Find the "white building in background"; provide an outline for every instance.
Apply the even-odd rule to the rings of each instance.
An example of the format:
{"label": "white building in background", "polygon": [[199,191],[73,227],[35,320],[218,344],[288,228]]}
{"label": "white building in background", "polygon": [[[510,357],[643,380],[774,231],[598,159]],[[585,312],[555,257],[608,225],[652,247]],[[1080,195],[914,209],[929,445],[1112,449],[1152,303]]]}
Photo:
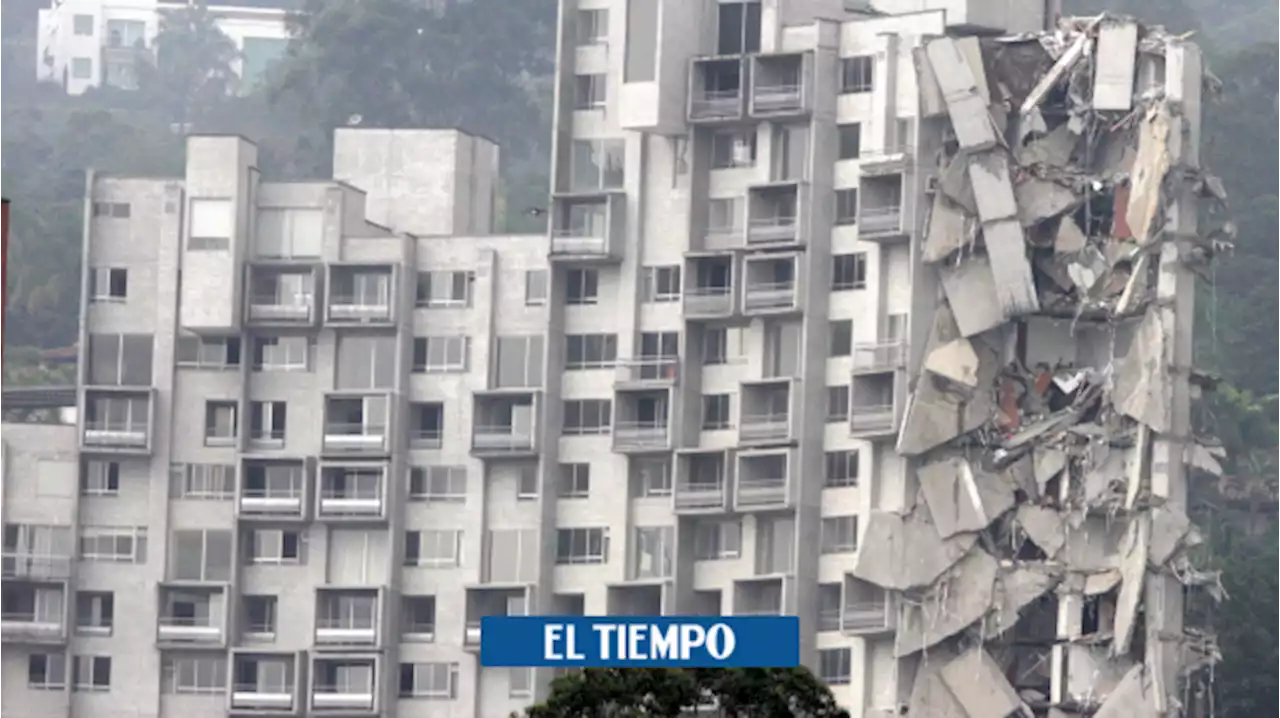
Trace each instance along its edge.
{"label": "white building in background", "polygon": [[[155,0],[53,0],[51,7],[39,10],[37,74],[40,80],[59,82],[71,95],[78,95],[90,88],[105,84],[130,89],[136,87],[137,78],[135,66],[139,51],[154,52],[154,40],[159,31],[163,11],[180,9],[188,2]],[[272,61],[283,53],[288,39],[285,17],[290,4],[287,0],[240,0],[236,2],[215,2],[206,3],[219,28],[235,43],[241,55],[234,64],[235,71],[246,80],[242,87],[250,87]]]}

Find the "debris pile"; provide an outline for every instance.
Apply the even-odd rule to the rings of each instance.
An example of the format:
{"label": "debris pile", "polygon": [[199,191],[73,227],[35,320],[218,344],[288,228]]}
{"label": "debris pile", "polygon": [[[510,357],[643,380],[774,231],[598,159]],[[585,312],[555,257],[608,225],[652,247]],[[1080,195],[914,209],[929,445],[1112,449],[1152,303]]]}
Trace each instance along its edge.
{"label": "debris pile", "polygon": [[901,512],[875,512],[869,519],[853,576],[890,591],[900,605],[894,654],[915,669],[906,714],[931,718],[994,718],[1091,714],[1104,718],[1178,715],[1187,710],[1195,672],[1216,660],[1213,638],[1182,625],[1184,587],[1220,594],[1216,576],[1194,569],[1187,552],[1202,539],[1185,514],[1185,475],[1215,471],[1217,448],[1196,442],[1188,428],[1193,282],[1186,279],[1229,245],[1230,225],[1198,237],[1195,206],[1205,199],[1226,202],[1219,180],[1199,171],[1197,144],[1202,71],[1195,46],[1128,18],[1105,15],[1061,20],[1053,32],[998,38],[946,37],[929,40],[914,55],[921,93],[922,136],[932,121],[942,137],[922,255],[937,270],[940,298],[898,438],[897,453],[912,459],[918,490]]}

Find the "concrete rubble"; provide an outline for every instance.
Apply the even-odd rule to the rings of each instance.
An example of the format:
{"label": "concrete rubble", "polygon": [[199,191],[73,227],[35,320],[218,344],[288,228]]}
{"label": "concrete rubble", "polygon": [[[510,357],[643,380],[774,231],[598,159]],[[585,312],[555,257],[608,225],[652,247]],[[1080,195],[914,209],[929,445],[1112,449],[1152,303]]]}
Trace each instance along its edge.
{"label": "concrete rubble", "polygon": [[[943,135],[920,257],[937,271],[938,308],[924,346],[895,448],[914,465],[916,495],[901,513],[873,512],[852,574],[892,593],[900,609],[893,652],[915,679],[902,711],[918,718],[972,718],[1184,715],[1183,698],[1217,656],[1212,637],[1182,624],[1182,588],[1222,594],[1215,575],[1195,569],[1188,552],[1201,541],[1167,473],[1179,457],[1188,476],[1222,474],[1213,440],[1169,435],[1179,423],[1176,384],[1195,370],[1173,365],[1178,332],[1190,332],[1190,317],[1175,314],[1177,296],[1168,277],[1179,264],[1194,271],[1229,246],[1230,224],[1199,235],[1177,229],[1180,201],[1226,202],[1219,180],[1199,170],[1189,126],[1198,120],[1199,96],[1176,84],[1174,72],[1201,72],[1198,53],[1181,39],[1123,16],[1060,19],[1054,31],[1010,37],[941,37],[927,40],[914,59],[920,79],[922,123],[937,123]],[[1197,118],[1183,123],[1184,107]]]}

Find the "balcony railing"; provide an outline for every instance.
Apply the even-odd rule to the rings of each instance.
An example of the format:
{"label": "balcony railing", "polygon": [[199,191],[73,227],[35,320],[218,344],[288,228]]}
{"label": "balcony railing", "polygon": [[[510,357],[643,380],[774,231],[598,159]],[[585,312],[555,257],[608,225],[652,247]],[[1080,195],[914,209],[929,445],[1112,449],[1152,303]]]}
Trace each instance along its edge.
{"label": "balcony railing", "polygon": [[786,503],[788,483],[784,476],[783,478],[772,478],[744,480],[740,479],[737,488],[737,506],[746,506],[780,505]]}
{"label": "balcony railing", "polygon": [[678,356],[644,356],[636,358],[620,360],[616,365],[616,381],[620,383],[671,382],[675,381],[678,375],[680,360]]}
{"label": "balcony railing", "polygon": [[855,345],[853,353],[853,367],[855,371],[869,373],[892,370],[903,365],[905,357],[905,343],[899,340],[874,343],[866,343]]}
{"label": "balcony railing", "polygon": [[741,419],[739,434],[740,439],[745,441],[786,440],[790,434],[790,421],[789,412],[771,412],[765,413],[744,414]]}
{"label": "balcony railing", "polygon": [[819,612],[818,617],[818,631],[838,631],[841,627],[841,611],[838,609],[824,609]]}
{"label": "balcony railing", "polygon": [[466,622],[464,629],[464,645],[471,646],[479,646],[481,638],[481,621],[476,620]]}
{"label": "balcony railing", "polygon": [[773,85],[758,85],[754,88],[753,97],[753,110],[759,113],[772,113],[798,111],[804,108],[803,84],[775,84]]}
{"label": "balcony railing", "polygon": [[692,287],[684,292],[684,314],[707,316],[719,316],[731,314],[733,309],[732,286],[708,286],[704,287]]}
{"label": "balcony railing", "polygon": [[613,446],[618,449],[660,449],[668,446],[668,424],[664,421],[619,421],[613,429]]}
{"label": "balcony railing", "polygon": [[896,206],[862,208],[858,215],[858,230],[860,235],[890,233],[896,233],[901,231],[902,207]]}
{"label": "balcony railing", "polygon": [[316,620],[316,640],[321,642],[349,644],[354,643],[372,643],[376,636],[376,626],[374,620],[364,621],[359,621],[349,618],[322,617]]}
{"label": "balcony railing", "polygon": [[759,217],[750,219],[747,241],[752,244],[761,244],[796,241],[797,233],[797,218],[793,216],[773,216],[769,217]]}
{"label": "balcony railing", "polygon": [[608,254],[608,241],[604,229],[570,228],[559,228],[552,232],[551,250],[552,254],[578,255],[585,256],[602,256]]}
{"label": "balcony railing", "polygon": [[282,486],[278,487],[268,486],[263,488],[248,488],[243,490],[240,501],[240,509],[243,513],[266,514],[297,514],[301,513],[304,490],[302,486]]}
{"label": "balcony railing", "polygon": [[686,509],[691,510],[720,508],[724,506],[726,486],[724,480],[713,483],[707,482],[681,483],[676,486],[674,502],[677,509]]}
{"label": "balcony railing", "polygon": [[360,423],[327,423],[324,430],[324,446],[325,450],[344,451],[376,451],[385,449],[386,439],[386,427],[380,424]]}
{"label": "balcony railing", "polygon": [[746,608],[739,610],[735,608],[733,616],[774,616],[783,615],[780,608],[757,608]]}
{"label": "balcony railing", "polygon": [[795,306],[795,284],[792,280],[785,282],[761,283],[747,283],[744,301],[744,308],[749,311],[756,310],[787,309]]}
{"label": "balcony railing", "polygon": [[260,430],[251,432],[249,438],[250,445],[254,448],[280,448],[284,446],[285,434],[284,430]]}
{"label": "balcony railing", "polygon": [[70,577],[71,557],[62,555],[45,555],[20,552],[4,552],[0,565],[0,575],[7,579],[64,580]]}
{"label": "balcony railing", "polygon": [[149,422],[139,421],[95,420],[85,422],[85,443],[99,446],[140,447],[146,447],[149,428]]}
{"label": "balcony railing", "polygon": [[320,514],[325,515],[358,515],[363,516],[380,514],[382,510],[382,486],[370,487],[358,486],[341,488],[331,487],[322,488],[320,494]]}
{"label": "balcony railing", "polygon": [[185,642],[218,642],[222,635],[222,627],[213,617],[160,616],[158,620],[159,635],[161,639]]}
{"label": "balcony railing", "polygon": [[238,683],[233,686],[231,700],[231,707],[238,709],[248,709],[291,710],[294,704],[294,696],[291,688],[281,685],[265,685],[253,683]]}
{"label": "balcony railing", "polygon": [[334,320],[362,321],[381,320],[389,320],[391,316],[391,307],[389,295],[377,297],[359,296],[348,294],[335,294],[330,297],[329,306],[329,317]]}
{"label": "balcony railing", "polygon": [[6,639],[17,638],[38,641],[56,641],[64,637],[65,633],[63,619],[60,615],[50,615],[46,613],[24,612],[4,612],[0,617],[0,633]]}
{"label": "balcony railing", "polygon": [[851,430],[856,431],[880,431],[892,429],[894,421],[894,407],[891,403],[881,405],[860,405],[851,407]]}
{"label": "balcony railing", "polygon": [[318,710],[333,709],[349,709],[372,710],[374,703],[374,693],[372,685],[367,684],[363,685],[316,683],[312,697],[313,708]]}
{"label": "balcony railing", "polygon": [[731,119],[739,117],[741,113],[743,95],[740,89],[730,90],[705,90],[695,95],[691,104],[690,117],[694,120],[708,120]]}
{"label": "balcony railing", "polygon": [[442,431],[438,429],[419,429],[411,432],[410,439],[411,448],[420,449],[438,449],[442,447]]}
{"label": "balcony railing", "polygon": [[882,600],[878,601],[859,602],[846,605],[843,614],[843,630],[851,632],[883,630],[891,626],[890,605],[888,601]]}
{"label": "balcony railing", "polygon": [[305,322],[311,319],[314,296],[308,295],[301,295],[293,297],[282,297],[270,295],[254,295],[250,298],[249,315],[251,320],[268,321],[294,321]]}
{"label": "balcony railing", "polygon": [[472,441],[473,449],[488,452],[524,452],[532,450],[534,445],[534,438],[531,432],[516,431],[513,427],[500,425],[482,425],[474,427]]}

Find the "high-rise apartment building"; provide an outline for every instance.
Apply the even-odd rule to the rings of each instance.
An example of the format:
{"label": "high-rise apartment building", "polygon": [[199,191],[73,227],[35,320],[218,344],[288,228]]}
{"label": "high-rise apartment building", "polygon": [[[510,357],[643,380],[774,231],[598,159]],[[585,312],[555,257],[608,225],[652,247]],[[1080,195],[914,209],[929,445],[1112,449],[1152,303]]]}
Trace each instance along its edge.
{"label": "high-rise apartment building", "polygon": [[[1055,509],[1073,496],[1079,447],[1035,443],[1099,416],[1091,360],[1146,352],[1155,321],[1122,342],[1072,330],[1098,313],[1127,320],[1152,290],[1189,318],[1176,252],[1126,253],[1154,243],[1157,187],[1171,164],[1149,137],[1186,137],[1175,162],[1194,167],[1199,68],[1194,48],[1173,40],[1139,57],[1135,24],[1076,25],[1037,37],[1046,15],[1039,2],[882,0],[877,13],[848,11],[840,0],[693,1],[561,0],[549,233],[492,235],[497,147],[460,131],[337,130],[333,182],[276,183],[259,178],[254,145],[237,137],[191,137],[185,178],[88,177],[77,426],[5,426],[3,711],[25,716],[502,716],[544,696],[552,672],[479,666],[480,618],[506,614],[796,614],[801,619],[802,657],[856,716],[920,715],[1073,717],[1108,695],[1129,701],[1147,656],[1150,706],[1179,663],[1164,641],[1181,626],[1171,577],[1157,570],[1177,552],[1181,472],[1166,434],[1185,422],[1186,374],[1138,380],[1126,365],[1115,369],[1114,412],[1146,422],[1108,470],[1136,477],[1124,510],[1135,511],[1133,536],[1073,530]],[[1152,111],[1111,172],[1071,164],[1091,116],[1053,86],[1088,73],[1098,108],[1138,116],[1135,84],[1160,85],[1180,104],[1176,121]],[[1105,203],[1009,182],[1008,151],[1023,168],[1071,167]],[[1167,366],[1185,365],[1188,329],[1168,319]],[[1085,639],[1114,622],[1125,643],[1110,661]],[[1027,129],[1016,149],[997,141],[1016,109]],[[1124,237],[1096,257],[1086,252],[1101,235]],[[982,645],[1017,626],[1008,650]],[[1083,437],[1122,433],[1117,417]],[[1134,638],[1138,596],[1147,601],[1140,638]],[[1019,536],[1018,555],[991,557]]]}

